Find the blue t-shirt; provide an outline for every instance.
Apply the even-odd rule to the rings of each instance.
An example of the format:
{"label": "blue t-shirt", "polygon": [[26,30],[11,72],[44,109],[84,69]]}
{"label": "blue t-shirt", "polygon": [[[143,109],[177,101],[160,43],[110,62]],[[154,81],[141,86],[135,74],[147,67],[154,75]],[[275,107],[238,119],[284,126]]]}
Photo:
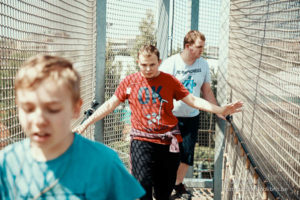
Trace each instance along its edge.
{"label": "blue t-shirt", "polygon": [[73,200],[77,199],[106,200],[131,200],[139,198],[144,195],[144,190],[133,176],[130,175],[119,158],[116,152],[102,144],[85,138],[75,133],[73,144],[69,147],[67,151],[57,158],[46,162],[41,162],[37,161],[31,156],[30,149],[30,140],[26,139],[21,142],[10,145],[0,152],[0,199],[5,200],[32,199],[42,191],[49,187],[50,189],[43,194],[39,199],[56,200]]}
{"label": "blue t-shirt", "polygon": [[[168,73],[174,76],[188,89],[190,93],[197,97],[200,97],[201,86],[205,83],[210,83],[211,79],[210,74],[210,70],[207,61],[201,57],[195,61],[192,65],[187,65],[183,60],[179,53],[168,58],[161,64],[159,69],[164,72]],[[182,101],[174,101],[174,105],[173,114],[178,117],[193,117],[199,114],[199,109],[193,108],[186,104]]]}

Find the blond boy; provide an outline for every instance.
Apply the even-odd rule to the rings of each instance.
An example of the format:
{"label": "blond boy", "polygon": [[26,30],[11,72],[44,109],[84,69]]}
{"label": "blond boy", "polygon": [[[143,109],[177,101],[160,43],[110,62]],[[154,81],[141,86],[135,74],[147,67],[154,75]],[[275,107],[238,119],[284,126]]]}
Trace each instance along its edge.
{"label": "blond boy", "polygon": [[18,106],[19,118],[22,127],[27,136],[22,142],[11,145],[0,152],[0,199],[110,199],[136,199],[144,194],[143,189],[133,177],[126,170],[115,152],[102,144],[87,139],[71,131],[71,120],[79,116],[82,103],[80,96],[80,80],[79,75],[68,60],[59,57],[46,55],[38,55],[25,62],[18,72],[15,80],[16,102]]}

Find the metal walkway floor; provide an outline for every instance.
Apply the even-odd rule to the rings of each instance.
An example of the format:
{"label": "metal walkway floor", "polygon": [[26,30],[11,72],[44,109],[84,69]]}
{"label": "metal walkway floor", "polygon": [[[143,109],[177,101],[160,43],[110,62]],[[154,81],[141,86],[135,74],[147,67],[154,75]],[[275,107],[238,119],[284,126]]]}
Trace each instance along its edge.
{"label": "metal walkway floor", "polygon": [[187,190],[191,192],[191,195],[187,194],[185,194],[180,197],[176,197],[175,194],[173,194],[171,200],[213,200],[213,196],[214,196],[213,192],[211,188],[187,188]]}

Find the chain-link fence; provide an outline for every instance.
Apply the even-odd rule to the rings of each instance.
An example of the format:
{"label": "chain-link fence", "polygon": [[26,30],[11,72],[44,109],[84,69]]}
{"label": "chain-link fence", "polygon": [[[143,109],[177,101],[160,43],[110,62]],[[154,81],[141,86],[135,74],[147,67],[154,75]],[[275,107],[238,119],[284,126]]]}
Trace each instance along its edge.
{"label": "chain-link fence", "polygon": [[95,51],[95,7],[96,1],[71,1],[73,2],[59,0],[51,1],[46,1],[42,0],[38,1],[31,0],[27,1],[17,0],[0,0],[0,67],[0,123],[1,127],[0,132],[0,147],[1,147],[24,138],[23,132],[22,132],[18,121],[15,100],[15,95],[13,90],[14,84],[14,77],[16,72],[24,60],[33,55],[40,54],[47,54],[63,56],[71,60],[82,77],[81,91],[84,102],[83,110],[90,106],[89,104],[92,100],[94,96],[94,91]]}
{"label": "chain-link fence", "polygon": [[[274,188],[269,188],[285,199],[299,199],[300,177],[300,141],[299,136],[300,82],[300,2],[291,0],[266,0],[262,1],[236,0],[209,1],[199,0],[198,28],[207,38],[205,54],[211,68],[213,80],[212,85],[216,85],[217,99],[220,104],[241,99],[246,103],[243,113],[234,115],[234,121],[249,152],[265,179]],[[95,95],[96,49],[96,1],[88,1],[76,0],[71,2],[64,0],[47,1],[21,0],[16,1],[0,0],[0,67],[0,148],[6,145],[24,138],[17,117],[13,87],[15,73],[23,61],[33,54],[44,53],[63,56],[71,60],[82,77],[81,91],[84,102],[82,112],[88,109]],[[127,75],[137,70],[136,61],[137,50],[144,43],[163,43],[157,37],[163,14],[161,1],[123,0],[125,1],[106,1],[106,41],[105,62],[105,100],[112,96],[119,82]],[[215,116],[202,112],[198,140],[195,155],[194,177],[213,178],[213,167],[214,148],[219,146],[214,139],[215,127]],[[126,102],[104,119],[104,142],[118,151],[124,162],[128,162],[129,149],[128,132],[130,128],[130,112]],[[190,21],[196,20],[191,15],[192,1],[172,0],[170,4],[171,10],[169,36],[169,54],[181,51],[183,37],[191,25]],[[238,161],[224,176],[224,184],[228,184],[228,177],[236,176],[243,177],[243,181],[230,182],[237,188],[251,180],[252,175],[243,176],[248,172],[239,167],[244,161]],[[228,149],[226,163],[237,160],[235,155],[241,153],[237,147],[232,148],[235,152]],[[223,187],[223,194],[231,199],[234,194]],[[93,139],[93,126],[86,132],[86,136]],[[245,193],[243,198],[254,199],[258,197]],[[73,124],[80,123],[81,118]]]}
{"label": "chain-link fence", "polygon": [[[300,94],[300,2],[291,0],[267,0],[263,1],[237,0],[224,1],[224,10],[228,9],[230,13],[229,18],[223,18],[223,30],[228,29],[229,41],[220,47],[225,53],[229,50],[225,64],[228,62],[228,86],[227,90],[230,101],[241,100],[245,101],[245,107],[242,113],[234,116],[234,121],[240,133],[242,142],[247,148],[257,171],[261,172],[260,177],[274,196],[283,199],[299,199],[300,193]],[[224,188],[230,181],[235,191],[223,190],[228,199],[239,199],[234,192],[242,193],[244,199],[255,199],[262,198],[248,194],[249,187],[242,188],[241,184],[253,182],[253,177],[244,174],[249,172],[239,168],[235,161],[236,152],[227,152],[227,161],[231,164],[230,176],[225,175]],[[240,176],[242,181],[238,181]]]}
{"label": "chain-link fence", "polygon": [[[156,35],[157,23],[156,19],[157,15],[157,1],[142,1],[134,0],[132,1],[107,1],[107,17],[106,38],[107,42],[106,47],[106,60],[105,83],[105,100],[109,99],[114,93],[121,80],[125,78],[125,76],[138,71],[136,62],[138,49],[143,45],[147,43],[156,44]],[[129,132],[131,128],[130,118],[131,114],[128,103],[127,101],[126,103],[119,106],[109,115],[104,120],[104,143],[115,149],[119,154],[123,161],[128,165],[129,159]]]}
{"label": "chain-link fence", "polygon": [[[71,4],[66,1],[58,0],[50,2],[46,1],[3,1],[1,3],[1,103],[1,147],[25,137],[18,122],[14,98],[13,84],[15,74],[22,62],[32,55],[40,53],[63,56],[71,60],[82,77],[82,86],[81,91],[84,102],[82,113],[88,109],[95,96],[95,91],[96,25],[96,1],[76,1]],[[139,47],[146,43],[157,44],[156,38],[159,18],[162,14],[157,0],[143,2],[137,0],[133,1],[106,1],[106,30],[105,73],[102,74],[105,78],[105,100],[111,97],[120,81],[127,75],[137,71],[136,56]],[[104,131],[103,142],[118,151],[123,159],[127,164],[129,146],[128,133],[130,129],[130,111],[126,102],[104,119]],[[213,143],[212,134],[214,130],[214,116],[203,112],[201,121],[202,127],[199,133],[198,145],[196,149],[196,165],[194,177],[212,177],[213,171]],[[191,20],[191,1],[179,1],[175,0],[171,2],[171,7],[174,11],[172,26],[174,36],[173,49],[180,50],[185,33],[189,30],[190,22],[181,27],[182,23]],[[93,138],[93,125],[85,133],[88,138]],[[73,123],[78,124],[83,119],[81,118]],[[198,166],[202,166],[205,172],[200,171]]]}
{"label": "chain-link fence", "polygon": [[[171,5],[169,46],[170,46],[169,54],[172,55],[183,50],[183,40],[186,34],[196,22],[196,28],[205,35],[206,39],[205,48],[203,56],[208,62],[211,72],[211,86],[215,94],[217,93],[217,80],[218,58],[219,22],[220,8],[221,0],[211,1],[199,0],[199,2],[173,0]],[[195,160],[193,168],[193,178],[206,179],[212,179],[214,174],[214,150],[215,144],[214,137],[215,131],[216,115],[200,111],[200,120],[198,133],[198,137],[195,149],[195,154],[194,158]],[[200,7],[196,10],[197,14],[192,11],[194,6]]]}

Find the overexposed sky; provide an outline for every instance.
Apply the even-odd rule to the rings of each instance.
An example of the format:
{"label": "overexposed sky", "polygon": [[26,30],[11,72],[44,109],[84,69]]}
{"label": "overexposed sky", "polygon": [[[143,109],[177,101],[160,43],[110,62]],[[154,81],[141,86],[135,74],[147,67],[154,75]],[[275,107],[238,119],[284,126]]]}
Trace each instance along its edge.
{"label": "overexposed sky", "polygon": [[[157,16],[157,12],[158,0],[111,0],[107,2],[107,21],[108,25],[107,34],[108,38],[135,38],[136,35],[140,34],[138,28],[142,18],[144,18],[147,9],[151,9],[155,17]],[[218,46],[219,40],[219,34],[220,10],[221,0],[199,0],[199,30],[205,34],[207,39],[206,41],[206,45]],[[191,0],[175,0],[170,0],[170,23],[171,25],[172,3],[173,1],[175,2],[174,9],[174,13],[173,48],[174,49],[178,47],[182,48],[183,39],[185,35],[190,29],[190,18]],[[171,36],[171,31],[168,35]]]}
{"label": "overexposed sky", "polygon": [[[199,31],[205,34],[206,38],[206,45],[214,46],[218,46],[219,42],[219,38],[220,26],[219,28],[220,20],[220,12],[221,0],[199,0],[199,17],[198,21],[199,21],[198,25]],[[174,19],[173,42],[173,49],[176,49],[178,47],[183,48],[183,40],[186,33],[191,29],[189,19],[190,21],[191,9],[191,0],[174,0],[175,3],[174,8]],[[170,25],[172,20],[170,19]],[[171,6],[172,8],[172,3]]]}
{"label": "overexposed sky", "polygon": [[146,11],[149,9],[153,11],[154,16],[156,16],[157,6],[157,0],[146,0],[148,1],[142,0],[111,0],[107,2],[107,21],[108,25],[107,30],[107,36],[111,38],[135,38],[135,36],[140,34],[138,28],[142,18],[145,18]]}

